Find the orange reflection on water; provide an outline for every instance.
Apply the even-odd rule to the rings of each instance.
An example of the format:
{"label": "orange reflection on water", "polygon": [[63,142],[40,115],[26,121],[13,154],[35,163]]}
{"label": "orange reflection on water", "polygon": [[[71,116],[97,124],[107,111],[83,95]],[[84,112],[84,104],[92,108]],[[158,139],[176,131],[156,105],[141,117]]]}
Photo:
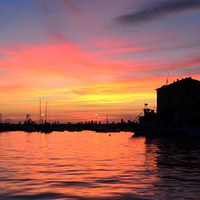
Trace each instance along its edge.
{"label": "orange reflection on water", "polygon": [[151,148],[146,146],[146,139],[143,137],[130,139],[132,133],[112,133],[110,137],[108,133],[97,133],[89,131],[81,132],[54,132],[50,134],[15,132],[0,134],[1,139],[0,143],[2,147],[1,152],[5,159],[1,158],[2,167],[6,172],[5,177],[10,181],[1,182],[0,186],[4,191],[11,190],[22,191],[28,194],[35,194],[43,192],[56,192],[64,195],[71,194],[84,197],[105,196],[111,196],[120,194],[133,193],[139,195],[145,194],[152,195],[152,184],[157,178],[155,174],[156,168],[155,155],[156,147]]}

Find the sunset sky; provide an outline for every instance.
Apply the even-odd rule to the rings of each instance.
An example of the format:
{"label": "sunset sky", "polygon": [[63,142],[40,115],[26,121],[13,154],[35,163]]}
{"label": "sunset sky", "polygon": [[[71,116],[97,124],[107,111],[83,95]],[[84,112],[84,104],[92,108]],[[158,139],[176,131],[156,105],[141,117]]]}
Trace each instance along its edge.
{"label": "sunset sky", "polygon": [[154,109],[156,105],[156,93],[155,89],[165,84],[168,77],[170,83],[175,80],[190,76],[195,79],[200,80],[200,0],[0,0],[0,112],[3,116],[3,120],[12,118],[12,122],[24,121],[27,113],[34,120],[38,120],[39,106],[39,98],[42,102],[42,112],[44,112],[46,100],[48,103],[48,121],[73,122],[95,120],[105,122],[107,113],[110,121],[133,120],[142,110],[144,103],[149,103],[149,108]]}

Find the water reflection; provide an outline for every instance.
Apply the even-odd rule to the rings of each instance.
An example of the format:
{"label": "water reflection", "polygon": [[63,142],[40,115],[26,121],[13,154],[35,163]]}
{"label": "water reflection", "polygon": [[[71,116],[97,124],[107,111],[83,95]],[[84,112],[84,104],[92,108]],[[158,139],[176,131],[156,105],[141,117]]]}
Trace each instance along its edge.
{"label": "water reflection", "polygon": [[164,194],[172,198],[197,199],[200,195],[200,189],[199,184],[200,176],[199,172],[200,166],[200,143],[199,139],[183,138],[151,138],[146,141],[148,147],[157,144],[158,149],[157,152],[156,161],[158,170],[157,171],[157,175],[158,179],[153,183],[155,194],[159,195]]}
{"label": "water reflection", "polygon": [[87,199],[172,199],[188,197],[197,198],[199,195],[198,180],[200,177],[198,172],[200,160],[199,155],[199,141],[174,140],[169,138],[155,138],[147,139],[144,137],[131,138],[132,133],[116,133],[111,135],[104,133],[96,133],[88,131],[82,132],[54,132],[50,134],[16,132],[0,133],[0,199]]}

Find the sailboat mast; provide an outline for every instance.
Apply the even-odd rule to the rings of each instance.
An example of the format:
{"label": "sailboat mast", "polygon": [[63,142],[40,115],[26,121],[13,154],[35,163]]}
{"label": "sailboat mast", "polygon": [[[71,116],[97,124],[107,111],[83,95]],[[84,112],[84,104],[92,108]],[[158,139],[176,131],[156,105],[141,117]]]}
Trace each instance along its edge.
{"label": "sailboat mast", "polygon": [[107,115],[107,125],[108,123],[108,113]]}
{"label": "sailboat mast", "polygon": [[39,124],[41,124],[41,98],[39,101]]}
{"label": "sailboat mast", "polygon": [[46,124],[47,116],[47,102],[46,100],[46,104],[45,115],[45,122]]}

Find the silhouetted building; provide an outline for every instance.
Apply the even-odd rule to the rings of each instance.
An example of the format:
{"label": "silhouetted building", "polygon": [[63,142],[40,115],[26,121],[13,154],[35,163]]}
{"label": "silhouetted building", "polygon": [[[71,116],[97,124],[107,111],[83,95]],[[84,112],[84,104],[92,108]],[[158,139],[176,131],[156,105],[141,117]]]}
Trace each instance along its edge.
{"label": "silhouetted building", "polygon": [[140,116],[139,119],[139,123],[144,124],[154,124],[156,123],[157,115],[154,111],[155,110],[148,109],[147,107],[143,109],[144,113],[144,116]]}
{"label": "silhouetted building", "polygon": [[157,109],[158,121],[160,124],[171,125],[171,126],[176,125],[180,125],[180,127],[183,123],[198,124],[200,123],[200,81],[192,79],[191,77],[183,79],[182,79],[168,85],[164,85],[156,90],[157,90]]}

